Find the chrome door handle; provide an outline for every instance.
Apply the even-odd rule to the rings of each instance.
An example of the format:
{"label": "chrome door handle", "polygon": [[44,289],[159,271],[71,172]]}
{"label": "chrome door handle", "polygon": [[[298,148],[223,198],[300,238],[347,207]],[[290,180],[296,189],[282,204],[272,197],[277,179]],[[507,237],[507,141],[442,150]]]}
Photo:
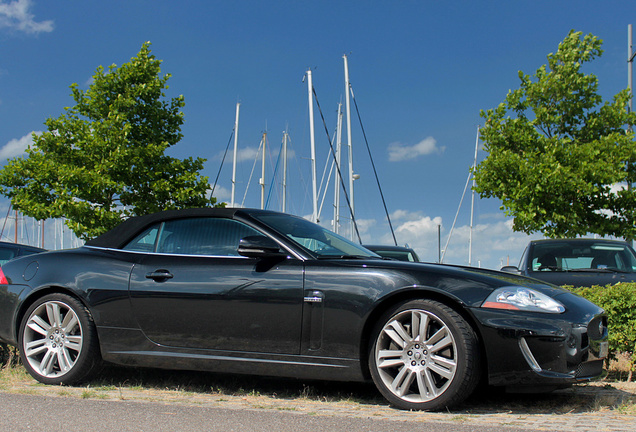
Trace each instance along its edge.
{"label": "chrome door handle", "polygon": [[173,278],[174,277],[172,273],[171,273],[167,270],[159,269],[161,270],[155,270],[157,271],[147,273],[145,277],[148,279],[152,279],[158,282]]}
{"label": "chrome door handle", "polygon": [[309,303],[322,303],[324,299],[324,294],[320,291],[315,290],[317,291],[312,291],[308,293],[309,294],[304,297],[304,302]]}

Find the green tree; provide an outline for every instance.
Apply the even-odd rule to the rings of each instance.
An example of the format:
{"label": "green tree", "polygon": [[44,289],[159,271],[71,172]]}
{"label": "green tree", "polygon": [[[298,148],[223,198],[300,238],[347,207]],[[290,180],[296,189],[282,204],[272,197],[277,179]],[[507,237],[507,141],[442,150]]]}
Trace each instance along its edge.
{"label": "green tree", "polygon": [[571,31],[559,45],[557,52],[548,55],[548,66],[544,65],[531,77],[520,71],[521,88],[509,91],[504,101],[496,108],[480,112],[486,120],[480,134],[488,155],[475,169],[476,191],[483,197],[496,197],[502,201],[502,209],[514,219],[514,229],[528,233],[539,231],[550,237],[571,237],[593,233],[634,238],[636,231],[635,225],[636,199],[635,191],[625,187],[636,180],[636,145],[633,132],[627,130],[636,123],[636,115],[627,111],[629,94],[626,89],[604,103],[598,92],[597,76],[581,72],[582,65],[602,55],[602,41],[593,35]]}
{"label": "green tree", "polygon": [[26,151],[26,156],[12,159],[0,172],[0,192],[11,200],[13,207],[27,215],[39,219],[64,217],[69,228],[81,238],[88,239],[107,231],[128,217],[169,209],[212,206],[215,198],[206,199],[209,179],[199,174],[205,160],[200,158],[177,159],[163,154],[167,148],[176,144],[182,137],[180,128],[184,121],[181,109],[184,105],[183,95],[165,101],[165,91],[170,74],[160,77],[160,61],[151,55],[150,43],[144,43],[138,55],[119,67],[113,65],[106,71],[99,66],[87,91],[82,91],[77,84],[70,85],[76,106],[65,109],[65,114],[46,120],[47,131],[38,136],[34,134],[33,143]]}

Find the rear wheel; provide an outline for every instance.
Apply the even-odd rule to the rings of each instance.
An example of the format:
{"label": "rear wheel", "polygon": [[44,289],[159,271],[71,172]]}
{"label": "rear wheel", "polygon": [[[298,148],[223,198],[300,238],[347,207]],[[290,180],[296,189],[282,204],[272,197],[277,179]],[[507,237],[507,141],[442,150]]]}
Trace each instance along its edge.
{"label": "rear wheel", "polygon": [[471,327],[462,316],[444,304],[430,300],[414,300],[400,304],[383,316],[374,332],[370,349],[369,364],[372,377],[379,391],[394,405],[402,409],[417,410],[436,410],[459,403],[471,394],[479,381],[480,367],[480,354],[476,335]]}
{"label": "rear wheel", "polygon": [[101,360],[95,326],[89,313],[85,306],[75,299],[65,294],[51,294],[38,299],[27,311],[21,324],[19,337],[20,353],[25,368],[37,380],[46,384],[73,384],[85,379],[98,369],[101,364]]}

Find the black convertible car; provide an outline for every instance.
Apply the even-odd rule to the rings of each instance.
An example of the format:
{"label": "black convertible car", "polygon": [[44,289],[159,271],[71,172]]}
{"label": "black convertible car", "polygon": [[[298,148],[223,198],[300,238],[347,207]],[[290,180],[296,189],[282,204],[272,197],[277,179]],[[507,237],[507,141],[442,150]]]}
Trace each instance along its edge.
{"label": "black convertible car", "polygon": [[304,219],[271,211],[240,209],[193,209],[164,212],[130,219],[78,249],[44,253],[16,259],[3,265],[0,277],[0,340],[18,346],[26,369],[43,384],[72,384],[86,379],[97,371],[103,361],[126,365],[350,381],[373,380],[380,392],[395,406],[405,409],[438,409],[458,403],[472,393],[480,379],[492,385],[516,389],[554,389],[600,375],[607,352],[607,322],[603,309],[563,289],[511,274],[469,268],[385,260],[370,251]]}

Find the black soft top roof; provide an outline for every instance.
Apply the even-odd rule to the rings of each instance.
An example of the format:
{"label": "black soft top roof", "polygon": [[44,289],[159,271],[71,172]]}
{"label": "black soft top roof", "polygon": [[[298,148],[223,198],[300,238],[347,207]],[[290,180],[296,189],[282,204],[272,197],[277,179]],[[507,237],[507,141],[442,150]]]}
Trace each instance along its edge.
{"label": "black soft top roof", "polygon": [[132,217],[124,221],[119,225],[111,230],[85,243],[86,246],[90,246],[117,249],[122,247],[143,230],[150,225],[160,222],[176,219],[198,217],[214,217],[233,218],[237,212],[257,212],[259,210],[235,208],[191,208],[193,209],[171,210],[164,211],[142,216]]}

